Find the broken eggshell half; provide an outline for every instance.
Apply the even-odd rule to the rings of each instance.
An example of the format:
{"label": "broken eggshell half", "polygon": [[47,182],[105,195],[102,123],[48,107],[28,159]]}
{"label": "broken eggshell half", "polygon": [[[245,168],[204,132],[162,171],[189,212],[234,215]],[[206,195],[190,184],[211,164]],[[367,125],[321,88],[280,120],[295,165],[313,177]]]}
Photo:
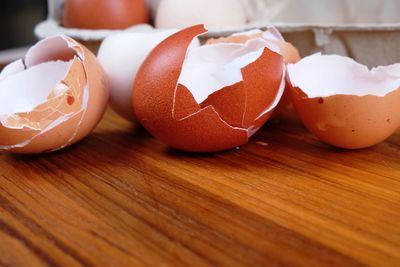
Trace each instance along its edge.
{"label": "broken eggshell half", "polygon": [[360,64],[349,58],[335,55],[326,55],[316,54],[305,58],[296,64],[288,64],[288,74],[292,86],[289,91],[295,108],[304,124],[310,131],[323,141],[337,147],[349,149],[360,149],[375,145],[383,141],[395,132],[400,127],[400,64],[374,68],[370,70],[365,66]]}
{"label": "broken eggshell half", "polygon": [[80,140],[90,133],[100,120],[105,110],[108,100],[108,88],[104,73],[95,56],[83,46],[72,39],[65,36],[55,36],[40,41],[28,51],[25,57],[10,64],[0,73],[0,150],[18,153],[38,153],[54,151],[70,145]]}
{"label": "broken eggshell half", "polygon": [[210,152],[226,150],[246,144],[251,136],[268,120],[283,94],[285,86],[285,74],[286,70],[283,57],[276,52],[278,48],[270,45],[260,38],[248,41],[243,44],[227,43],[221,43],[196,47],[189,47],[194,39],[207,31],[201,24],[183,30],[169,37],[158,45],[150,54],[142,65],[134,82],[133,99],[133,105],[138,119],[147,130],[155,137],[172,147],[186,151],[199,152]]}

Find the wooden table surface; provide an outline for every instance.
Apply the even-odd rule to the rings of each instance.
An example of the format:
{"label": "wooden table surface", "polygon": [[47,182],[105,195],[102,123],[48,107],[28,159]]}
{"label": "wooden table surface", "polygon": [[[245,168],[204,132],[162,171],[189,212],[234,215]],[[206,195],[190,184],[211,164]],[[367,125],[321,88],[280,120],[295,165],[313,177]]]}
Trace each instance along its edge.
{"label": "wooden table surface", "polygon": [[338,150],[323,144],[307,133],[299,123],[289,118],[269,123],[246,146],[229,152],[214,154],[190,154],[174,151],[149,136],[142,128],[120,119],[109,110],[105,118],[93,134],[83,141],[63,151],[41,156],[26,156],[0,155],[0,265],[7,266],[255,266],[400,266],[400,132],[384,143],[370,149],[359,151]]}

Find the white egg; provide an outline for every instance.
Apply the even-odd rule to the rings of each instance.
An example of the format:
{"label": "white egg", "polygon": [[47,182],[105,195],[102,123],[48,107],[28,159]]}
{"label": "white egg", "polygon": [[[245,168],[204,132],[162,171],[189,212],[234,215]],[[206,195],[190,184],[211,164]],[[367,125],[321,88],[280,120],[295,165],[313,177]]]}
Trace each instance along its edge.
{"label": "white egg", "polygon": [[143,62],[152,49],[169,36],[176,32],[176,30],[167,30],[148,33],[122,33],[110,36],[103,41],[98,53],[98,58],[108,78],[110,87],[110,104],[115,111],[123,117],[129,120],[134,120],[135,117],[132,105],[132,89],[134,80],[137,72]]}
{"label": "white egg", "polygon": [[247,20],[245,10],[240,0],[184,0],[186,1],[178,0],[164,0],[159,3],[155,21],[156,28],[182,28],[197,24],[203,24],[207,27],[214,28],[212,27],[240,26],[245,25]]}

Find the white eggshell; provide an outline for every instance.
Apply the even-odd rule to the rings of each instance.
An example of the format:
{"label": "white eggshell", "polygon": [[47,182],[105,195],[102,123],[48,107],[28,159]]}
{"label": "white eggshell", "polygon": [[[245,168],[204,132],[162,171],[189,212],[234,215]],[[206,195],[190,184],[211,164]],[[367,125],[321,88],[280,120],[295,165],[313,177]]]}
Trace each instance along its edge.
{"label": "white eggshell", "polygon": [[98,58],[108,78],[110,86],[110,102],[113,109],[120,115],[129,120],[135,120],[132,104],[132,89],[134,80],[137,72],[143,62],[152,49],[156,46],[163,40],[177,31],[175,30],[167,30],[150,33],[122,33],[110,36],[103,41],[98,53]]}
{"label": "white eggshell", "polygon": [[247,20],[245,10],[240,0],[164,0],[159,3],[155,21],[156,28],[182,28],[197,24],[203,24],[207,27],[211,28],[216,27],[221,27],[240,26],[245,25]]}

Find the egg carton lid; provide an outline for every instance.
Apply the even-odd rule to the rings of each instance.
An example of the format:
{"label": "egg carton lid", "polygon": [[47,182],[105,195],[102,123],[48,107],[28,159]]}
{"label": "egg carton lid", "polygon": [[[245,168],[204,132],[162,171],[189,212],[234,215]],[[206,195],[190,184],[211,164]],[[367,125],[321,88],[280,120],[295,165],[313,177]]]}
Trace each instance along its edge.
{"label": "egg carton lid", "polygon": [[[298,32],[311,30],[317,32],[352,31],[400,31],[400,1],[396,0],[338,0],[334,1],[330,0],[241,0],[249,18],[249,23],[240,27],[234,27],[228,26],[211,28],[205,37],[213,37],[226,36],[233,33],[256,28],[265,29],[270,25],[274,25],[282,32]],[[65,0],[48,0],[49,14],[47,19],[36,26],[35,31],[36,36],[40,38],[45,38],[57,34],[64,34],[74,38],[86,41],[100,41],[108,36],[122,31],[127,32],[144,32],[151,31],[153,27],[147,24],[141,24],[122,30],[96,30],[65,28],[60,25],[63,7]],[[160,0],[147,0],[154,17]]]}

